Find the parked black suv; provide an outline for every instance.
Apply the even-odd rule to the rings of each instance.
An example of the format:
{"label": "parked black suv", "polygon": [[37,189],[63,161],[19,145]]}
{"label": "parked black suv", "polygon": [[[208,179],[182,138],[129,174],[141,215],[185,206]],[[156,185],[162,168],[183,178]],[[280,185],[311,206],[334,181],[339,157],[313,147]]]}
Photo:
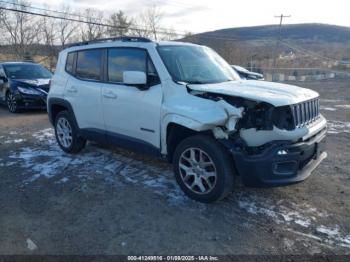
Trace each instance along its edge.
{"label": "parked black suv", "polygon": [[39,64],[27,62],[5,62],[0,64],[0,102],[6,103],[7,106],[10,112],[15,113],[24,108],[37,109],[46,109],[46,99],[49,88],[49,82],[52,76],[51,72]]}

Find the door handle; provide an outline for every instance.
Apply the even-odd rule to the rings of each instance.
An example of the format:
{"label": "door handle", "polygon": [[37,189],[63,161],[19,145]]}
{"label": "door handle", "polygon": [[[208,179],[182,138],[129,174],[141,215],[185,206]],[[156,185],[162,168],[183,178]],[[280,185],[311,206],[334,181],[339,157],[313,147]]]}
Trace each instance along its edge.
{"label": "door handle", "polygon": [[107,91],[103,93],[103,96],[106,98],[116,99],[117,97],[117,96],[114,92],[110,91]]}
{"label": "door handle", "polygon": [[77,89],[75,87],[71,86],[67,88],[67,92],[73,93],[77,93]]}

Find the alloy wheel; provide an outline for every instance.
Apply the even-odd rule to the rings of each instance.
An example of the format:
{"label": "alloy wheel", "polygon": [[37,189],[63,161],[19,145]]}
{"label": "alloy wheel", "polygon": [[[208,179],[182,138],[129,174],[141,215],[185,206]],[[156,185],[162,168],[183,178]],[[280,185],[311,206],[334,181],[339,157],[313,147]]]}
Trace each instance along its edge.
{"label": "alloy wheel", "polygon": [[207,194],[212,191],[216,184],[217,178],[217,173],[216,168],[214,163],[210,157],[206,152],[201,149],[192,147],[185,150],[181,155],[179,161],[179,169],[181,178],[186,187],[192,191],[197,194]]}
{"label": "alloy wheel", "polygon": [[63,147],[68,148],[71,146],[73,139],[72,133],[72,129],[67,119],[62,117],[58,119],[56,126],[56,130],[58,139],[60,143]]}
{"label": "alloy wheel", "polygon": [[13,94],[10,92],[9,94],[8,92],[7,99],[7,105],[10,112],[15,112],[17,109],[17,102]]}

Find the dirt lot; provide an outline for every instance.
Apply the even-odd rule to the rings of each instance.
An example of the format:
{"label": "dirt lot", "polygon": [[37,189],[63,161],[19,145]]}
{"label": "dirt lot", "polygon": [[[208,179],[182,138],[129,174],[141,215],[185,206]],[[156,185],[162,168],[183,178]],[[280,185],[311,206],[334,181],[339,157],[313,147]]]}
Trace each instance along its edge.
{"label": "dirt lot", "polygon": [[34,112],[10,115],[3,106],[0,111],[0,254],[181,254],[198,255],[211,254],[350,254],[350,80],[307,83],[303,85],[321,93],[322,112],[329,120],[328,148],[329,156],[307,181],[296,185],[279,188],[257,189],[243,187],[238,178],[234,192],[228,199],[214,204],[206,205],[191,201],[183,195],[175,183],[170,164],[123,150],[108,150],[90,142],[82,153],[76,156],[67,155],[58,148],[45,112]]}

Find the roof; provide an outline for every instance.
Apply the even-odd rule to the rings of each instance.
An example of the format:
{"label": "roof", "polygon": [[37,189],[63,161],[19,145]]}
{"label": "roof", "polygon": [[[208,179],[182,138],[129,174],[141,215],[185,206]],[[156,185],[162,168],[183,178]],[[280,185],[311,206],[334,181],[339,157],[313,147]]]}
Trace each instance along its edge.
{"label": "roof", "polygon": [[3,65],[9,65],[24,64],[29,64],[27,65],[38,64],[34,62],[22,61],[7,61],[1,62],[0,60],[0,64]]}
{"label": "roof", "polygon": [[134,38],[126,38],[126,40],[123,39],[125,38],[107,38],[105,39],[101,39],[95,40],[88,42],[77,43],[72,45],[64,50],[65,51],[76,51],[90,49],[108,47],[118,46],[123,47],[138,47],[155,46],[184,45],[195,45],[195,44],[183,42],[169,41],[153,41],[146,39],[145,41],[144,38],[140,38],[140,40],[129,40]]}

